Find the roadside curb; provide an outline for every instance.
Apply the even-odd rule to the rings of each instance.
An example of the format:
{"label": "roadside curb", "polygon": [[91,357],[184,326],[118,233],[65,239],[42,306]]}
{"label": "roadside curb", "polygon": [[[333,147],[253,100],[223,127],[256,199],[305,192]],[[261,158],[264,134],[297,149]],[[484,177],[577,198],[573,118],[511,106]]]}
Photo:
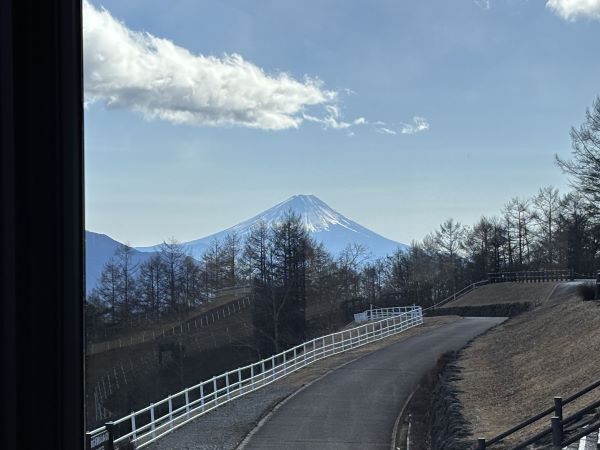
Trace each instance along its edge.
{"label": "roadside curb", "polygon": [[406,400],[399,413],[394,424],[392,436],[390,450],[396,450],[397,448],[396,443],[398,430],[401,420],[405,413],[406,409],[410,403],[415,392],[414,389],[410,394]]}

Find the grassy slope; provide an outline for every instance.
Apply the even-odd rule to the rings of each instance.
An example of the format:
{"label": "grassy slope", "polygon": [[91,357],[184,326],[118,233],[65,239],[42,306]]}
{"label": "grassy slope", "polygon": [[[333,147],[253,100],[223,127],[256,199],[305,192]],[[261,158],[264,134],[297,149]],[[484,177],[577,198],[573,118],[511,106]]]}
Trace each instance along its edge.
{"label": "grassy slope", "polygon": [[539,304],[547,298],[558,283],[554,282],[534,283],[526,283],[508,282],[485,285],[480,287],[458,299],[445,305],[446,307],[485,305],[507,303],[531,302],[535,304]]}
{"label": "grassy slope", "polygon": [[[575,296],[573,288],[559,286],[549,300],[537,308],[513,318],[492,330],[465,349],[459,361],[463,377],[456,382],[467,419],[471,422],[475,436],[490,438],[534,414],[553,405],[553,396],[567,397],[600,377],[600,305],[596,302],[583,302]],[[575,403],[565,408],[566,412],[600,398],[600,391],[583,397],[580,403]],[[549,419],[540,421],[536,428],[528,428],[528,435],[549,425]]]}

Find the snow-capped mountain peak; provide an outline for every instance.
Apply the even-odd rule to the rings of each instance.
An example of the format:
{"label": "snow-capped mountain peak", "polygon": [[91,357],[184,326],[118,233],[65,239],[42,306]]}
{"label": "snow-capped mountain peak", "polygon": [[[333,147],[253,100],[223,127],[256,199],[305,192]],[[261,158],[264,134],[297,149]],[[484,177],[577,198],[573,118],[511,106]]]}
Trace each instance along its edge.
{"label": "snow-capped mountain peak", "polygon": [[[195,240],[183,243],[185,247],[194,258],[200,259],[210,244],[214,239],[222,240],[229,234],[235,232],[241,239],[245,238],[255,225],[261,221],[271,226],[281,222],[289,212],[299,215],[307,230],[316,241],[323,243],[326,249],[335,256],[350,244],[354,243],[364,245],[374,257],[385,256],[392,253],[397,249],[407,249],[406,245],[388,239],[345,217],[314,195],[294,195],[286,200],[262,212],[251,218],[220,232]],[[137,247],[141,251],[156,251],[159,246]]]}
{"label": "snow-capped mountain peak", "polygon": [[252,226],[259,221],[263,221],[268,224],[272,225],[280,222],[284,219],[285,215],[291,212],[299,216],[307,230],[311,233],[329,230],[331,226],[339,225],[352,231],[351,222],[339,213],[315,196],[311,194],[309,195],[295,195],[258,215],[233,227],[236,231],[240,231],[244,232],[247,226]]}

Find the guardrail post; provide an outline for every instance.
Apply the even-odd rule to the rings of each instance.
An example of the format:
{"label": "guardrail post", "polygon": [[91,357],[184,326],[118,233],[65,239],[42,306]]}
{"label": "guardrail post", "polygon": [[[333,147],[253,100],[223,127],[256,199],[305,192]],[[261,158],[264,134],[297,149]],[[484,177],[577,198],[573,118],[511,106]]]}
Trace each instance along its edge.
{"label": "guardrail post", "polygon": [[597,274],[595,292],[595,300],[600,300],[600,270]]}
{"label": "guardrail post", "polygon": [[563,404],[562,397],[554,397],[554,404],[555,416],[558,417],[562,422],[563,418]]}
{"label": "guardrail post", "polygon": [[216,377],[213,377],[213,392],[212,392],[214,400],[214,406],[215,408],[218,404],[218,400],[217,402],[218,396],[218,390],[217,381]]}
{"label": "guardrail post", "polygon": [[562,420],[558,417],[551,417],[552,437],[552,443],[555,448],[561,448],[563,439],[563,427]]}
{"label": "guardrail post", "polygon": [[274,355],[271,359],[272,371],[272,379],[274,380],[276,379],[275,366],[275,359]]}
{"label": "guardrail post", "polygon": [[189,419],[189,392],[186,388],[185,393],[185,399],[186,415]]}
{"label": "guardrail post", "polygon": [[200,385],[200,399],[201,411],[204,412],[204,405],[205,401],[204,396],[204,385],[202,382]]}
{"label": "guardrail post", "polygon": [[479,438],[478,440],[478,444],[477,449],[480,450],[485,450],[486,448],[486,442],[485,438]]}
{"label": "guardrail post", "polygon": [[92,450],[92,435],[91,433],[86,431],[85,448],[85,450]]}
{"label": "guardrail post", "polygon": [[116,435],[115,425],[113,421],[105,423],[105,426],[108,433],[108,440],[106,443],[106,450],[114,450],[114,442],[116,438],[115,433]]}
{"label": "guardrail post", "polygon": [[107,428],[104,432],[94,435],[90,432],[86,432],[86,437],[85,450],[96,450],[100,449],[107,450],[113,450],[114,446],[112,442],[109,437],[109,433]]}
{"label": "guardrail post", "polygon": [[226,389],[226,393],[228,401],[230,399],[229,380],[229,373],[228,371],[225,375]]}
{"label": "guardrail post", "polygon": [[132,434],[133,440],[137,439],[136,426],[135,417],[135,413],[136,412],[132,411],[131,416],[131,425],[133,436]]}
{"label": "guardrail post", "polygon": [[155,404],[151,403],[150,416],[150,420],[152,435],[153,439],[155,436],[155,420],[154,405]]}

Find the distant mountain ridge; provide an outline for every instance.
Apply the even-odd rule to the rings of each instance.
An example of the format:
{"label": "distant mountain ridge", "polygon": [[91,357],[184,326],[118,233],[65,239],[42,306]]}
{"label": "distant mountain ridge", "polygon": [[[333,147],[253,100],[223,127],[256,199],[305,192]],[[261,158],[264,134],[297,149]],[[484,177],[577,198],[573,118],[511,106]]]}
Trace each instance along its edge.
{"label": "distant mountain ridge", "polygon": [[[214,239],[223,240],[229,233],[236,232],[243,240],[260,220],[271,226],[281,222],[288,213],[292,212],[299,216],[312,238],[323,244],[330,253],[336,256],[351,243],[364,245],[374,258],[387,256],[399,249],[403,251],[409,249],[407,245],[388,239],[343,216],[314,195],[295,195],[253,217],[229,228],[202,238],[182,243],[186,252],[199,261]],[[103,234],[86,231],[86,289],[88,293],[96,286],[104,266],[114,255],[115,251],[121,243]],[[132,253],[133,264],[140,264],[149,259],[159,250],[160,244],[147,247],[135,247]]]}
{"label": "distant mountain ridge", "polygon": [[[86,293],[90,293],[97,284],[105,264],[110,261],[118,247],[122,244],[106,235],[86,230],[85,234],[86,254],[86,268],[85,272],[86,278]],[[136,265],[140,264],[149,259],[155,254],[151,252],[141,252],[133,249],[132,254],[132,263]]]}
{"label": "distant mountain ridge", "polygon": [[[263,221],[270,226],[281,222],[287,213],[291,211],[299,216],[312,237],[318,242],[322,243],[328,251],[334,255],[338,254],[351,243],[364,245],[371,252],[374,257],[382,257],[392,253],[399,248],[404,251],[408,249],[407,245],[391,240],[380,235],[347,218],[313,195],[296,195],[251,218],[224,230],[205,237],[182,243],[182,244],[193,258],[200,259],[210,244],[214,239],[223,240],[229,233],[236,232],[243,240],[258,222]],[[147,247],[135,247],[142,252],[152,252],[158,250],[159,245]]]}

